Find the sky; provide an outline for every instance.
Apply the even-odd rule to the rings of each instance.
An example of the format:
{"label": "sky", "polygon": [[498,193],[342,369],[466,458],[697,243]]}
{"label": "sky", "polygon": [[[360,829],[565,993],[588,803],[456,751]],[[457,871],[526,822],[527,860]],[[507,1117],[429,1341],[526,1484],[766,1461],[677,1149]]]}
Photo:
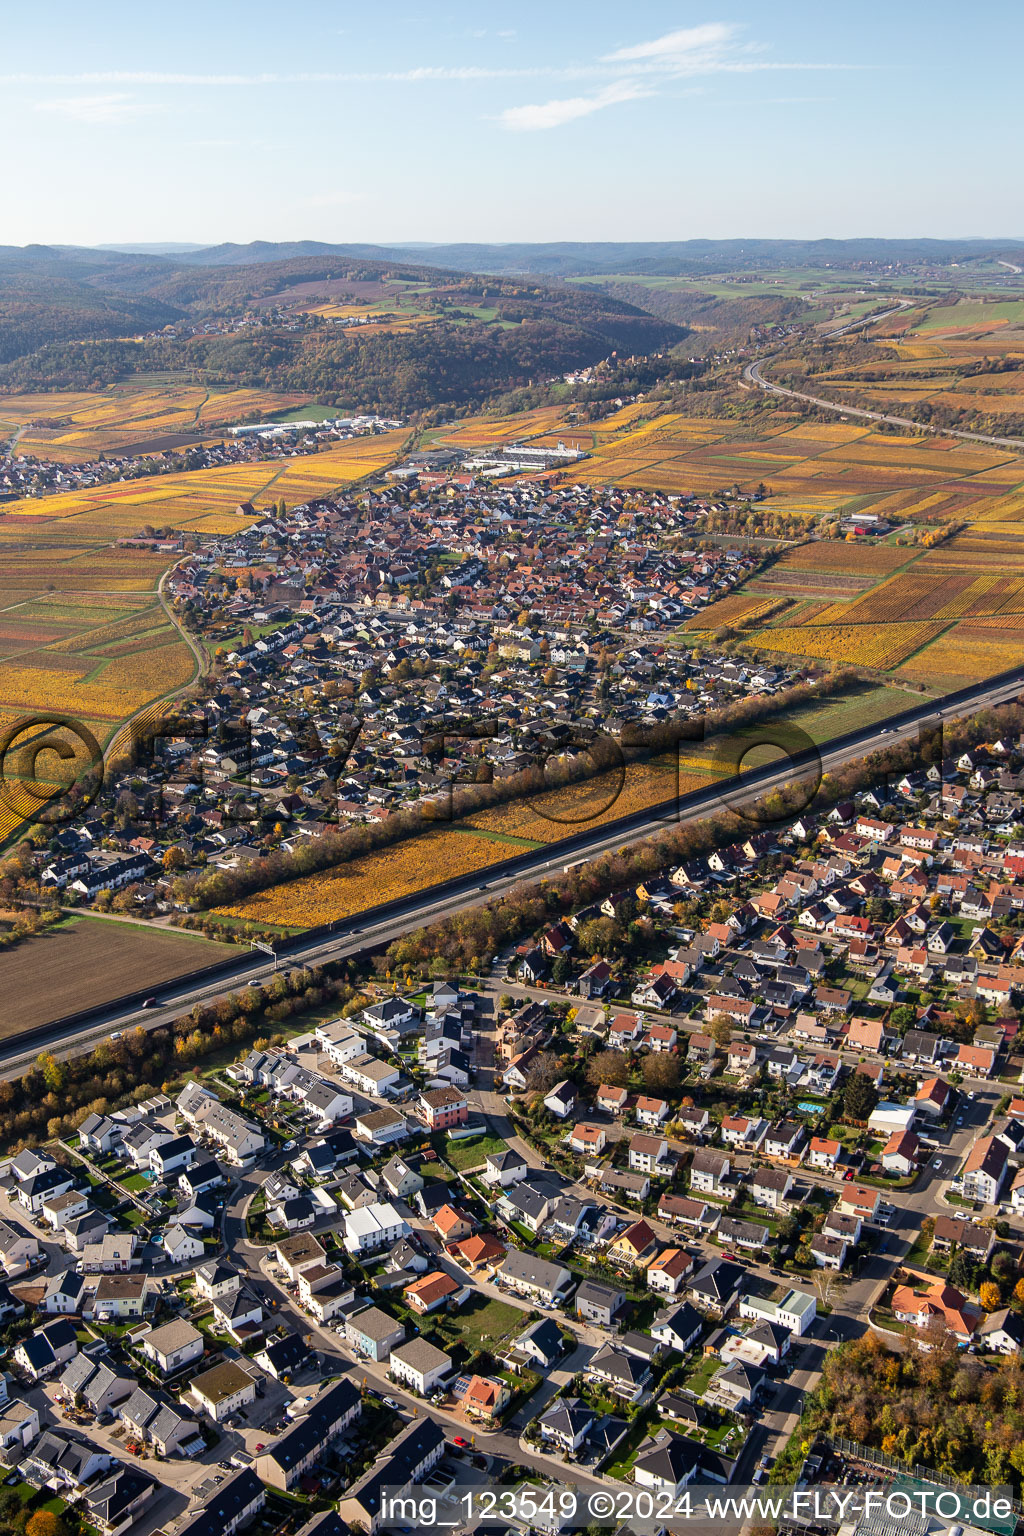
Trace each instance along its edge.
{"label": "sky", "polygon": [[855,8],[801,0],[642,0],[639,5],[593,0],[521,0],[515,5],[309,0],[300,7],[259,0],[177,0],[171,8],[103,0],[96,7],[53,0],[44,7],[7,7],[0,42],[0,132],[7,175],[0,244],[315,239],[336,242],[651,240],[881,236],[1024,237],[1019,157],[1022,112],[1019,76],[1024,10],[1018,1],[864,0]]}

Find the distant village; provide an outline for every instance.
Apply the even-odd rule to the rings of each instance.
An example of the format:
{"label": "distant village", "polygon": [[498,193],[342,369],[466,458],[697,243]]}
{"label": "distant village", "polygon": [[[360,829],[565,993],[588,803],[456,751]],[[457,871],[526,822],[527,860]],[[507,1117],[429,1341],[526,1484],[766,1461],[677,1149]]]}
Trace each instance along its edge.
{"label": "distant village", "polygon": [[114,777],[79,825],[62,829],[40,866],[42,883],[71,901],[120,901],[127,910],[167,910],[183,870],[216,867],[231,870],[270,847],[292,848],[336,828],[384,819],[398,811],[447,797],[457,778],[507,779],[579,743],[581,732],[617,739],[630,728],[660,726],[681,715],[698,716],[745,698],[771,696],[808,674],[676,643],[672,632],[756,569],[756,554],[700,538],[707,502],[523,482],[499,486],[429,468],[383,489],[264,515],[238,534],[191,543],[141,535],[124,543],[181,554],[166,585],[181,621],[208,646],[214,666],[200,703],[205,738],[161,741],[152,760]]}

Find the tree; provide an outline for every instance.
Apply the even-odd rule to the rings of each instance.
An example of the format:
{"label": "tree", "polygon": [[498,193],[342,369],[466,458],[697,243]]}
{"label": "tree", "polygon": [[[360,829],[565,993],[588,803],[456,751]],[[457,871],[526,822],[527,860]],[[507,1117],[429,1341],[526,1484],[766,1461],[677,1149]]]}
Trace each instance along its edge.
{"label": "tree", "polygon": [[551,1052],[541,1052],[535,1059],[527,1074],[526,1085],[529,1090],[546,1093],[565,1076],[561,1059]]}
{"label": "tree", "polygon": [[999,1286],[992,1281],[982,1282],[979,1292],[979,1296],[982,1306],[986,1312],[990,1313],[999,1309],[1001,1305],[1001,1297]]}
{"label": "tree", "polygon": [[1014,1289],[1014,1296],[1016,1301],[1024,1303],[1024,1277],[1017,1282],[1017,1283]]}
{"label": "tree", "polygon": [[68,1536],[67,1527],[59,1515],[47,1510],[38,1510],[28,1518],[25,1528],[26,1536]]}
{"label": "tree", "polygon": [[643,1078],[645,1086],[653,1092],[671,1095],[677,1091],[680,1083],[680,1066],[678,1058],[672,1054],[651,1052],[645,1055],[643,1062]]}
{"label": "tree", "polygon": [[628,1068],[625,1053],[607,1050],[597,1053],[588,1064],[586,1074],[588,1083],[596,1088],[603,1084],[614,1086],[626,1086],[628,1079]]}
{"label": "tree", "polygon": [[975,1261],[965,1249],[959,1249],[954,1255],[949,1264],[947,1271],[947,1277],[950,1284],[962,1290],[968,1290],[972,1288],[976,1266]]}
{"label": "tree", "polygon": [[707,1031],[717,1046],[723,1049],[727,1048],[732,1039],[732,1026],[728,1017],[722,1014],[718,1014],[711,1021]]}
{"label": "tree", "polygon": [[865,1073],[854,1071],[846,1083],[843,1094],[843,1113],[851,1120],[858,1122],[866,1122],[878,1102],[878,1093],[870,1079]]}

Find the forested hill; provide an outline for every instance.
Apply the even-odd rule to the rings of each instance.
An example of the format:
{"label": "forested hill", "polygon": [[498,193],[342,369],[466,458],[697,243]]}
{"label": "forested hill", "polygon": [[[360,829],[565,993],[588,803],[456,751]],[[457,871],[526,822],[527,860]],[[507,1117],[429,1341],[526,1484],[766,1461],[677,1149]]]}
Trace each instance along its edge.
{"label": "forested hill", "polygon": [[[482,278],[400,262],[317,254],[248,265],[182,267],[176,258],[38,249],[15,253],[0,249],[0,391],[98,388],[138,372],[165,369],[206,384],[254,386],[310,392],[323,402],[405,415],[442,406],[473,405],[618,354],[628,356],[665,352],[688,337],[688,328],[600,290],[530,278]],[[395,325],[339,326],[317,311],[318,299],[371,290],[377,309],[399,308],[411,285],[415,290],[414,310],[402,310]],[[212,319],[224,334],[190,334]],[[160,333],[177,320],[174,334]]]}

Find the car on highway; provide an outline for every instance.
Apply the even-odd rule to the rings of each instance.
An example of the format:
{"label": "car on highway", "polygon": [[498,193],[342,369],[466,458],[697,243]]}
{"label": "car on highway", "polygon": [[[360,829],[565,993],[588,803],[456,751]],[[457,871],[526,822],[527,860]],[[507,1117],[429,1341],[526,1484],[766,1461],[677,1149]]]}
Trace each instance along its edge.
{"label": "car on highway", "polygon": [[157,1007],[157,998],[154,996],[150,996],[144,1000],[141,1006],[144,1009],[151,1009]]}
{"label": "car on highway", "polygon": [[122,1036],[122,1031],[114,1031],[110,1034],[109,1038],[111,1041],[120,1039]]}

